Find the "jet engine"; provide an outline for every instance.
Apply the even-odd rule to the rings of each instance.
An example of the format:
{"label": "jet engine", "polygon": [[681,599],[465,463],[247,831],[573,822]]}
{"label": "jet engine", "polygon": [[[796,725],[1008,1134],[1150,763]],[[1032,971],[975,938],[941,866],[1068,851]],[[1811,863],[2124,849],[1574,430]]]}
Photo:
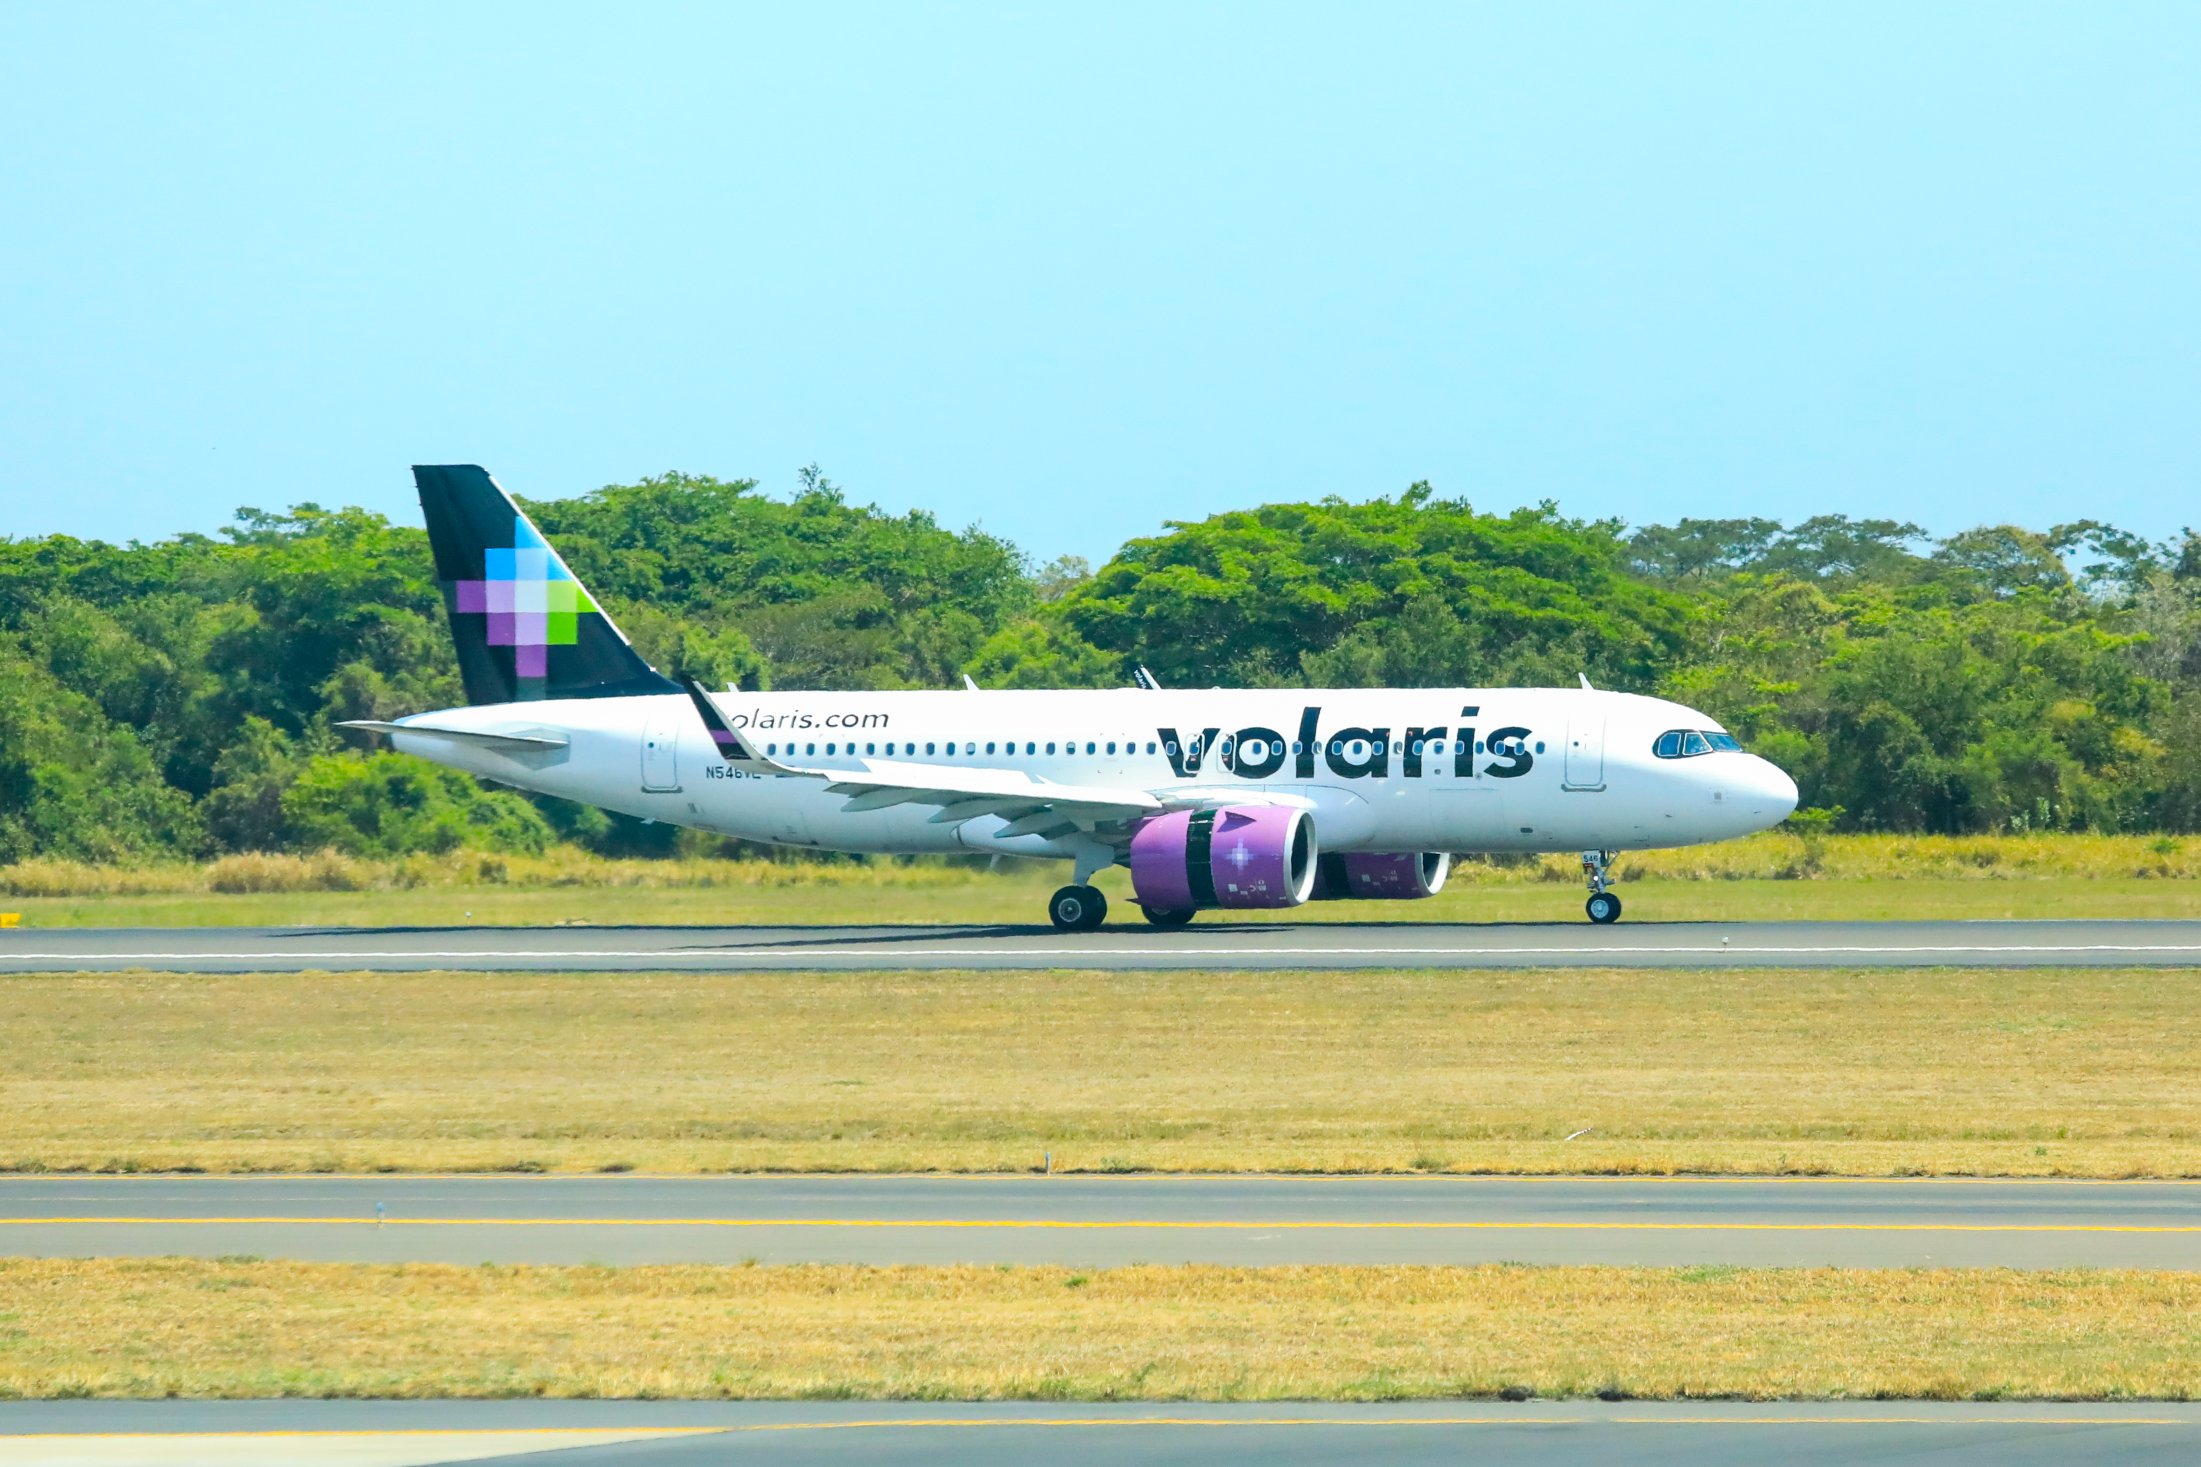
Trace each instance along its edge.
{"label": "jet engine", "polygon": [[1203,907],[1276,908],[1295,906],[1308,900],[1314,889],[1318,861],[1314,827],[1305,809],[1259,806],[1172,812],[1146,818],[1133,831],[1129,850],[1132,885],[1138,903],[1152,911],[1188,913]]}
{"label": "jet engine", "polygon": [[1313,900],[1368,899],[1415,899],[1433,896],[1444,887],[1453,857],[1446,852],[1406,852],[1360,853],[1331,853],[1319,857]]}

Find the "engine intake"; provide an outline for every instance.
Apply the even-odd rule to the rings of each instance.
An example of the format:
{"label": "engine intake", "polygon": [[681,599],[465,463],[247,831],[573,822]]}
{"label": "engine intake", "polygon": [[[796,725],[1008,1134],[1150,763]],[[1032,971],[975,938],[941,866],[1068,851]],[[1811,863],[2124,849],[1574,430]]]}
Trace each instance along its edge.
{"label": "engine intake", "polygon": [[1417,899],[1433,896],[1444,887],[1453,857],[1446,852],[1357,853],[1331,853],[1320,857],[1313,900],[1370,899]]}
{"label": "engine intake", "polygon": [[1318,861],[1314,827],[1305,809],[1261,806],[1173,812],[1146,818],[1133,831],[1129,850],[1133,891],[1141,905],[1161,910],[1181,911],[1203,907],[1276,908],[1300,905],[1313,894]]}

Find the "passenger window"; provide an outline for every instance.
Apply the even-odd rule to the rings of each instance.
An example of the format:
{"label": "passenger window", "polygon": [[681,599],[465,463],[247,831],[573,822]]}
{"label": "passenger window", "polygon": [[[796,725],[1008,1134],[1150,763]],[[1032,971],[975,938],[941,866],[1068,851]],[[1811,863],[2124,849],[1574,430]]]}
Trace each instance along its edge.
{"label": "passenger window", "polygon": [[986,753],[990,755],[994,754],[996,750],[996,745],[995,741],[989,741],[986,745]]}
{"label": "passenger window", "polygon": [[925,753],[929,756],[933,755],[937,749],[934,742],[928,741],[925,746]]}
{"label": "passenger window", "polygon": [[1025,751],[1028,756],[1036,753],[1036,743],[1031,741],[1026,742]]}
{"label": "passenger window", "polygon": [[768,755],[776,755],[777,750],[776,743],[770,743],[767,749]]}
{"label": "passenger window", "polygon": [[826,747],[826,752],[828,756],[832,756],[836,750],[836,744],[833,742],[829,742]]}
{"label": "passenger window", "polygon": [[1156,751],[1156,746],[1154,741],[1148,741],[1146,747],[1146,754],[1153,755]]}
{"label": "passenger window", "polygon": [[1045,752],[1050,756],[1055,754],[1056,750],[1056,746],[1053,741],[1049,741],[1046,745]]}
{"label": "passenger window", "polygon": [[1538,741],[1535,746],[1535,752],[1540,755],[1545,752],[1545,745],[1543,741]]}
{"label": "passenger window", "polygon": [[1180,752],[1178,744],[1174,741],[1170,741],[1165,744],[1166,752],[1172,756],[1176,755]]}
{"label": "passenger window", "polygon": [[1111,755],[1115,754],[1116,750],[1116,741],[1109,741],[1106,746],[1106,752]]}
{"label": "passenger window", "polygon": [[1092,755],[1097,752],[1096,745],[1093,741],[1087,741],[1085,751],[1088,755]]}
{"label": "passenger window", "polygon": [[813,742],[805,745],[805,753],[809,755],[815,755],[816,751],[816,746]]}

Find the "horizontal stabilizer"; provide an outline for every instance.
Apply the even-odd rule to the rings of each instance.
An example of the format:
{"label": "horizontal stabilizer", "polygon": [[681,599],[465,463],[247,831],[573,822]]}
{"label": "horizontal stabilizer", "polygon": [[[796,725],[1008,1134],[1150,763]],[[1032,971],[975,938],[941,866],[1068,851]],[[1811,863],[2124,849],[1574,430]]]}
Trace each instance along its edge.
{"label": "horizontal stabilizer", "polygon": [[407,734],[437,738],[458,743],[514,751],[554,749],[567,747],[569,740],[565,735],[548,733],[498,733],[444,728],[432,725],[371,720],[342,721],[336,726],[384,734]]}

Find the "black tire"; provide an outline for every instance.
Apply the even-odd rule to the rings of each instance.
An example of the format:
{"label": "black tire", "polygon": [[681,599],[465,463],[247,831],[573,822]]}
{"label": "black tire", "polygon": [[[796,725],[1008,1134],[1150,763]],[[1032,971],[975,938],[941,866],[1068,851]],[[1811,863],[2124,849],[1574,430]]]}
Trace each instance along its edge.
{"label": "black tire", "polygon": [[1157,928],[1178,928],[1189,924],[1198,913],[1195,908],[1177,909],[1166,909],[1142,904],[1141,911],[1147,921]]}
{"label": "black tire", "polygon": [[1622,903],[1618,896],[1610,892],[1591,895],[1586,904],[1586,910],[1590,920],[1600,925],[1613,923],[1619,919],[1622,911]]}
{"label": "black tire", "polygon": [[1059,930],[1089,931],[1099,927],[1105,919],[1107,907],[1105,896],[1095,887],[1072,884],[1058,890],[1050,900],[1049,913],[1053,925]]}

